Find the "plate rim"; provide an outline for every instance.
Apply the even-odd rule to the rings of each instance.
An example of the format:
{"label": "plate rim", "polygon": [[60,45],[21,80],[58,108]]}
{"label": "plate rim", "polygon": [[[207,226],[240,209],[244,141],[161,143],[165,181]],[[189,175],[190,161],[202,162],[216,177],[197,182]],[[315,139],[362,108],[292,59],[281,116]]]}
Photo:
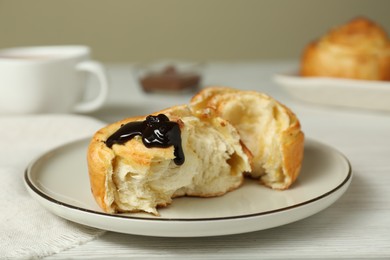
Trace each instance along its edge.
{"label": "plate rim", "polygon": [[348,168],[348,172],[343,180],[334,188],[316,197],[299,203],[284,207],[271,210],[254,213],[219,217],[191,218],[180,218],[158,217],[154,218],[150,217],[135,216],[120,214],[112,214],[101,211],[97,211],[69,204],[54,198],[39,189],[33,182],[30,177],[31,170],[33,166],[45,157],[52,153],[70,146],[88,141],[91,138],[84,138],[72,141],[50,150],[37,157],[26,167],[24,174],[24,182],[27,188],[43,199],[55,205],[64,207],[84,213],[102,216],[117,219],[133,220],[153,222],[157,221],[160,222],[202,222],[219,221],[239,219],[246,219],[270,215],[295,209],[303,206],[308,205],[325,198],[335,193],[352,180],[353,175],[352,166],[348,158],[341,152],[337,149],[314,139],[306,137],[305,139],[305,143],[308,141],[326,147],[341,156],[347,164]]}
{"label": "plate rim", "polygon": [[284,90],[293,98],[297,100],[302,101],[308,104],[322,105],[366,111],[389,112],[390,106],[388,101],[390,97],[390,81],[372,80],[366,80],[342,78],[322,77],[305,77],[301,76],[295,71],[289,71],[273,73],[273,82],[280,86]]}

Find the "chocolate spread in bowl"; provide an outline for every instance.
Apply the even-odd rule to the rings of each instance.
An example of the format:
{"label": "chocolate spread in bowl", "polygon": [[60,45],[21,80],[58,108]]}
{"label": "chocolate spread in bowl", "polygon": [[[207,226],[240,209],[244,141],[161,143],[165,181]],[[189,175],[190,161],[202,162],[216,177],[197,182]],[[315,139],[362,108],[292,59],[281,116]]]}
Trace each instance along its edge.
{"label": "chocolate spread in bowl", "polygon": [[200,83],[201,77],[197,73],[193,72],[180,72],[173,66],[167,66],[163,71],[159,72],[151,72],[140,78],[140,83],[145,92],[156,91],[180,91],[188,89],[193,89],[198,87]]}

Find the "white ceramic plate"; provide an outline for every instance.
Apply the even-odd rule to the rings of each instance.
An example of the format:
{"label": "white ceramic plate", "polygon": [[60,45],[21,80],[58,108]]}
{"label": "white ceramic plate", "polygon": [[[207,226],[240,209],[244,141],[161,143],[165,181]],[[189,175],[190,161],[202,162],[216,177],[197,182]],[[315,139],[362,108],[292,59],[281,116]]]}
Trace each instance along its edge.
{"label": "white ceramic plate", "polygon": [[313,140],[306,140],[303,167],[297,182],[287,191],[278,191],[263,187],[253,180],[246,180],[245,184],[237,190],[216,198],[192,198],[186,197],[174,199],[173,203],[168,207],[160,210],[161,216],[157,217],[139,213],[135,214],[122,214],[112,215],[104,213],[96,204],[91,194],[86,162],[86,151],[89,140],[80,140],[55,149],[41,156],[28,167],[25,174],[25,184],[30,194],[50,211],[59,216],[78,223],[106,230],[124,233],[154,236],[183,237],[212,236],[234,234],[260,230],[287,224],[310,216],[326,208],[336,201],[346,190],[351,182],[352,174],[351,167],[346,157],[330,147]]}
{"label": "white ceramic plate", "polygon": [[303,77],[299,76],[295,73],[286,73],[284,74],[278,74],[274,76],[275,82],[282,86],[286,91],[294,97],[301,100],[313,103],[328,105],[377,110],[390,111],[390,82],[382,81],[373,81],[361,80],[343,79],[320,77]]}

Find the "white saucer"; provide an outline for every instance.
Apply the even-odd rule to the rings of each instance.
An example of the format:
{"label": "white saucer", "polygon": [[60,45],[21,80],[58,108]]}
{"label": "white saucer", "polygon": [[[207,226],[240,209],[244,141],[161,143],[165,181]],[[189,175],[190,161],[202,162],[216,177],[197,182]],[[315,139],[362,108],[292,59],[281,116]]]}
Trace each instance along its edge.
{"label": "white saucer", "polygon": [[351,166],[345,156],[328,146],[313,140],[307,139],[305,145],[304,161],[301,173],[297,181],[288,191],[278,191],[263,187],[253,180],[246,180],[245,184],[240,188],[223,196],[215,198],[178,198],[168,207],[160,210],[161,216],[157,217],[146,214],[122,214],[112,215],[105,213],[99,208],[91,195],[86,160],[86,153],[89,140],[82,140],[70,143],[46,153],[33,162],[27,169],[25,175],[25,184],[32,197],[53,213],[66,219],[82,224],[106,230],[124,233],[153,236],[178,237],[192,237],[226,235],[255,231],[275,227],[296,221],[312,215],[326,208],[336,201],[347,189],[351,181],[352,175]]}
{"label": "white saucer", "polygon": [[274,75],[275,82],[282,86],[291,96],[303,101],[325,105],[378,110],[386,111],[390,111],[390,81],[376,81],[360,80],[317,77],[302,77],[297,75],[297,73],[283,73]]}

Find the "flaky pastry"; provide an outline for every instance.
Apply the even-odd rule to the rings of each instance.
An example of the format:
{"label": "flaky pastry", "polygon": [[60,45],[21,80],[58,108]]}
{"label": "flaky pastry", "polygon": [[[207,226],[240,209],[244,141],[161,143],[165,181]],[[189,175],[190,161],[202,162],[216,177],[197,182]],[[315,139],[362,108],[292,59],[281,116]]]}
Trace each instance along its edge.
{"label": "flaky pastry", "polygon": [[158,208],[171,204],[173,198],[183,196],[213,197],[220,196],[241,186],[245,175],[257,178],[267,186],[276,189],[287,189],[295,180],[299,173],[303,157],[303,145],[304,139],[298,120],[290,110],[270,97],[260,93],[249,91],[240,91],[223,87],[209,87],[198,93],[188,105],[175,106],[149,115],[125,119],[102,128],[93,136],[88,149],[87,160],[92,193],[99,206],[108,213],[127,212],[145,212],[158,215]]}
{"label": "flaky pastry", "polygon": [[287,189],[296,179],[300,171],[303,157],[304,141],[304,135],[301,129],[300,122],[292,111],[271,97],[262,93],[251,91],[241,91],[230,88],[222,87],[205,88],[191,99],[191,105],[192,109],[198,116],[209,117],[221,117],[231,123],[238,131],[245,146],[249,149],[253,157],[252,171],[248,174],[254,178],[258,178],[263,184],[274,189]]}
{"label": "flaky pastry", "polygon": [[343,78],[365,80],[390,80],[390,41],[386,32],[380,25],[364,17],[358,17],[341,26],[334,28],[320,38],[307,45],[302,55],[300,73],[303,76],[308,77],[312,76],[319,77],[326,77]]}

